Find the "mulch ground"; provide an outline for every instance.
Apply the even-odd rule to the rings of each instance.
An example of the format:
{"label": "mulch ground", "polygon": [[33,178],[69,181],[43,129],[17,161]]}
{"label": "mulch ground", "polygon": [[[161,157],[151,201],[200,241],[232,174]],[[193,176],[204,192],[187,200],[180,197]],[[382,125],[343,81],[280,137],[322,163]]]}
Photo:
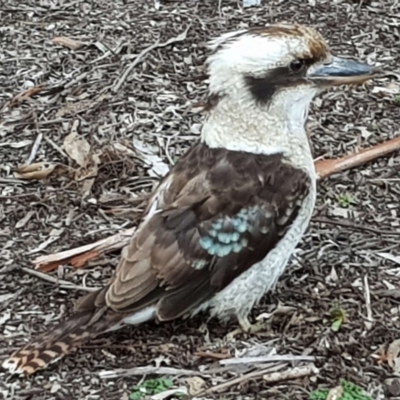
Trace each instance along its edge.
{"label": "mulch ground", "polygon": [[[393,77],[379,79],[359,88],[337,88],[315,100],[308,123],[316,157],[336,157],[380,143],[399,134],[400,55],[397,47],[400,39],[400,5],[396,0],[366,1],[263,0],[263,7],[244,9],[235,1],[198,1],[164,2],[108,0],[91,1],[7,0],[0,9],[0,361],[31,338],[64,317],[83,293],[33,276],[21,268],[32,268],[33,258],[89,243],[135,225],[135,220],[158,177],[197,139],[203,117],[189,107],[204,98],[207,89],[201,78],[207,40],[223,32],[279,21],[307,23],[317,27],[327,38],[335,53],[355,56],[393,72]],[[320,375],[269,384],[260,376],[227,386],[202,398],[236,399],[240,398],[305,399],[317,388],[333,388],[342,378],[362,386],[373,399],[400,399],[396,345],[388,346],[400,337],[400,285],[399,153],[320,182],[318,203],[312,224],[278,286],[253,312],[253,318],[263,313],[270,323],[270,329],[256,336],[240,336],[229,344],[222,338],[237,325],[223,326],[212,320],[204,331],[201,318],[158,325],[154,323],[103,336],[53,366],[29,378],[18,378],[0,371],[0,391],[6,399],[127,399],[141,376],[103,378],[98,372],[160,364],[171,368],[197,371],[207,388],[264,368],[282,371],[308,363],[283,362],[218,369],[218,361],[203,357],[205,351],[235,356],[247,348],[260,349],[282,355],[314,355]],[[97,260],[91,268],[76,270],[66,265],[50,275],[82,286],[101,286],[109,278],[118,260],[118,252]],[[79,166],[64,140],[74,130],[85,139],[96,164]],[[56,170],[46,179],[22,179],[27,176],[15,175],[18,166],[28,160],[35,143],[39,144],[33,161]],[[57,37],[73,38],[81,47],[74,50],[52,41]],[[332,329],[335,308],[346,316],[338,330]],[[172,376],[175,386],[189,386],[185,376]],[[157,43],[156,47],[138,58],[139,53]]]}

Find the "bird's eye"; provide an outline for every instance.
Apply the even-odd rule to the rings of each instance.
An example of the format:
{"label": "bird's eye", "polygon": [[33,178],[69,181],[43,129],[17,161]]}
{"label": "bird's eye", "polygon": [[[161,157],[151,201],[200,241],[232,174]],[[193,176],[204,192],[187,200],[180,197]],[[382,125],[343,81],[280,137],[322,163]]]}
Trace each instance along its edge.
{"label": "bird's eye", "polygon": [[305,60],[301,59],[298,59],[291,62],[289,67],[292,72],[297,73],[301,71],[304,68],[305,64]]}

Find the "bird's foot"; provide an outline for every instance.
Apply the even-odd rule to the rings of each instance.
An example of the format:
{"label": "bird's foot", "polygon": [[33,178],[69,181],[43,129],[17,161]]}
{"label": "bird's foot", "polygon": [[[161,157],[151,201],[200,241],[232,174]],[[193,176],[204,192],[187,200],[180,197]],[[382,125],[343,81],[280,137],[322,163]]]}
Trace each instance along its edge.
{"label": "bird's foot", "polygon": [[264,330],[268,330],[270,327],[268,323],[264,321],[261,321],[257,323],[253,324],[251,324],[247,317],[238,317],[238,320],[240,327],[231,332],[226,335],[226,339],[229,341],[236,337],[237,336],[243,333],[250,334],[254,334]]}

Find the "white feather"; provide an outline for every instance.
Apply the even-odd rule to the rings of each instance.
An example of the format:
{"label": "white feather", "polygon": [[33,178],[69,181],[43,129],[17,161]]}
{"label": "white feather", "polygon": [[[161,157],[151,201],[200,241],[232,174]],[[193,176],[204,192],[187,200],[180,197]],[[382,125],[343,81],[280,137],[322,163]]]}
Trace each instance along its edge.
{"label": "white feather", "polygon": [[129,316],[124,318],[123,320],[106,331],[108,332],[117,330],[122,328],[127,325],[138,325],[145,322],[149,321],[155,318],[156,314],[156,307],[152,306],[148,307]]}

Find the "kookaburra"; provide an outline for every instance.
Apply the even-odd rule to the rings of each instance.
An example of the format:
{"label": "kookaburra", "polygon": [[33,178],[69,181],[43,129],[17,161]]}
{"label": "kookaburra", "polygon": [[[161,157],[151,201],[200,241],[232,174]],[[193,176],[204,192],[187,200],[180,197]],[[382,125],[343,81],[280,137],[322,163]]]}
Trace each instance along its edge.
{"label": "kookaburra", "polygon": [[212,41],[207,63],[209,82],[209,105],[200,138],[158,184],[137,230],[123,251],[114,275],[107,286],[82,298],[74,314],[67,320],[19,350],[2,364],[11,372],[31,374],[75,350],[85,342],[105,332],[118,329],[128,324],[138,325],[150,320],[169,321],[207,310],[210,316],[225,320],[234,315],[244,330],[252,330],[247,316],[252,308],[277,282],[308,225],[313,211],[316,195],[316,174],[305,125],[311,100],[324,89],[340,84],[361,83],[375,75],[375,69],[359,61],[334,57],[324,39],[312,28],[295,25],[278,24],[226,34]]}

